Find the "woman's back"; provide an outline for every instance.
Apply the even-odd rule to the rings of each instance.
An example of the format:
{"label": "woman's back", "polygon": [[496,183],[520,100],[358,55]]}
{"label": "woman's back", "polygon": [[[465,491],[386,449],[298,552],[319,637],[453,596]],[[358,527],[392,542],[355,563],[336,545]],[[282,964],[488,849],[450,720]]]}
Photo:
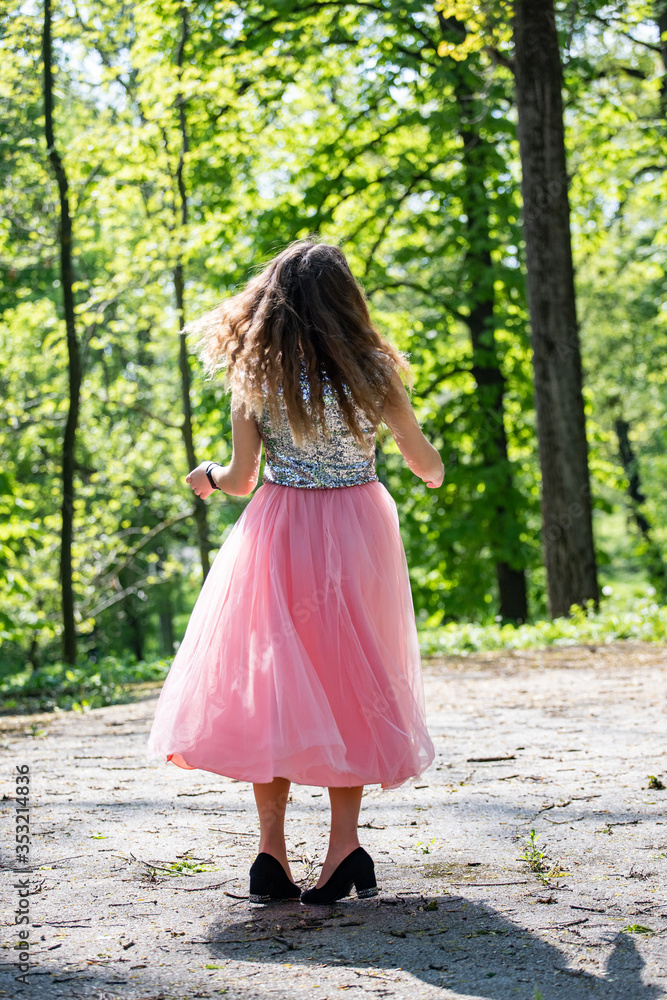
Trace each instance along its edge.
{"label": "woman's back", "polygon": [[[286,408],[281,398],[279,419],[272,419],[268,405],[264,406],[258,425],[264,447],[265,457],[264,482],[307,489],[324,489],[354,486],[378,480],[375,468],[375,442],[377,429],[357,407],[357,416],[365,444],[363,448],[355,439],[345,421],[338,399],[330,384],[325,381],[323,388],[325,433],[318,431],[316,436],[300,445],[296,444],[288,420]],[[304,378],[302,384],[307,397],[307,383]]]}

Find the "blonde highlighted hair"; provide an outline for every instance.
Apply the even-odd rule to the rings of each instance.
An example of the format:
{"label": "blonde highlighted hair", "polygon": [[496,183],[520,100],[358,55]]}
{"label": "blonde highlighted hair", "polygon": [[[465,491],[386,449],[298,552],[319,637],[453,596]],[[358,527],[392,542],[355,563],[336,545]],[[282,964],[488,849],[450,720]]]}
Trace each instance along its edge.
{"label": "blonde highlighted hair", "polygon": [[[377,428],[393,372],[398,369],[412,385],[412,373],[407,359],[372,326],[363,292],[353,277],[344,254],[336,247],[310,238],[292,243],[272,260],[244,289],[187,327],[199,337],[195,347],[209,376],[223,371],[226,386],[233,391],[234,404],[259,417],[266,403],[272,419],[279,419],[281,391],[294,440],[301,443],[325,429],[323,383],[326,378],[335,393],[346,425],[359,443],[364,440],[360,422],[362,413]],[[301,382],[303,370],[308,386],[308,403]]]}

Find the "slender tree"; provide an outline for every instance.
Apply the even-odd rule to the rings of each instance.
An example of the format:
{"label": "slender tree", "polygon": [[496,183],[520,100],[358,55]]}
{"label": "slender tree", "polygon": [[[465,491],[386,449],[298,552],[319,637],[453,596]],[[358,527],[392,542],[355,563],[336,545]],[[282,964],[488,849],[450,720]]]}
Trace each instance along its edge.
{"label": "slender tree", "polygon": [[[499,600],[499,614],[503,619],[526,621],[528,614],[525,566],[510,564],[504,553],[508,538],[518,538],[521,532],[518,513],[512,503],[515,493],[504,422],[505,379],[501,368],[500,351],[495,329],[495,294],[493,281],[491,208],[487,188],[496,179],[491,164],[494,153],[484,133],[478,94],[483,85],[467,57],[464,61],[449,60],[453,91],[459,110],[460,157],[467,181],[461,187],[462,206],[466,220],[466,242],[463,267],[471,289],[471,308],[465,320],[470,336],[472,360],[471,372],[476,384],[476,399],[482,419],[483,431],[477,441],[483,465],[496,473],[492,481],[496,517],[491,527],[489,542],[494,558]],[[439,28],[444,39],[458,41],[466,35],[465,24],[457,18],[439,14]]]}
{"label": "slender tree", "polygon": [[599,601],[593,532],[579,332],[577,322],[570,231],[570,217],[562,105],[562,74],[553,0],[517,0],[514,10],[515,65],[529,305],[532,330],[534,378],[542,485],[542,516],[544,553],[547,575],[549,610],[552,617],[568,615],[573,604],[584,605],[588,600]]}
{"label": "slender tree", "polygon": [[655,585],[660,600],[663,601],[667,595],[667,570],[659,544],[655,541],[653,529],[644,508],[646,501],[641,485],[639,463],[630,439],[630,423],[620,415],[613,422],[618,441],[619,457],[628,481],[627,491],[629,499],[629,508],[630,514],[641,534],[645,548],[651,582]]}
{"label": "slender tree", "polygon": [[74,279],[72,257],[72,225],[67,174],[55,144],[53,88],[51,0],[45,0],[42,39],[42,50],[44,74],[43,91],[47,154],[58,186],[60,209],[57,231],[60,256],[60,272],[68,354],[68,386],[69,404],[62,445],[62,485],[60,565],[60,579],[63,623],[62,640],[62,652],[65,662],[75,664],[76,658],[75,599],[72,576],[72,552],[73,534],[75,450],[80,401],[81,375],[81,360],[76,328],[73,286]]}
{"label": "slender tree", "polygon": [[[192,412],[190,396],[190,370],[185,327],[186,318],[184,289],[185,285],[182,257],[179,249],[173,273],[173,277],[177,314],[180,326],[179,347],[179,368],[181,379],[183,418],[181,425],[187,460],[190,470],[197,465],[194,447]],[[184,174],[185,157],[188,151],[188,138],[185,96],[179,91],[176,101],[181,145],[175,178],[180,208],[180,217],[177,221],[176,229],[188,226],[188,202]],[[195,497],[195,515],[203,579],[207,576],[210,567],[209,558],[209,540],[206,507],[201,497]],[[188,15],[186,6],[181,6],[179,13],[181,28],[176,60],[179,83],[181,83],[184,54],[188,36]]]}

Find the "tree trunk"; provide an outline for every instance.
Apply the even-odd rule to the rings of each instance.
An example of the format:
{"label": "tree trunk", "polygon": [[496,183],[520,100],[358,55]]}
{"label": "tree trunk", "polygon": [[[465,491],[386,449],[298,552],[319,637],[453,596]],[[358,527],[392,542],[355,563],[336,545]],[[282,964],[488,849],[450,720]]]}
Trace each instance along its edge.
{"label": "tree trunk", "polygon": [[526,621],[528,616],[525,569],[511,566],[506,559],[498,556],[498,550],[507,547],[508,538],[519,538],[521,529],[517,522],[516,510],[511,506],[513,480],[504,425],[504,399],[505,379],[499,367],[495,334],[493,289],[488,277],[492,269],[490,249],[488,208],[482,175],[484,152],[481,138],[464,128],[460,133],[464,144],[462,160],[467,175],[462,204],[467,218],[468,241],[464,265],[476,297],[467,322],[472,346],[472,374],[476,384],[476,397],[482,424],[477,442],[485,469],[502,469],[503,474],[494,479],[495,518],[491,528],[489,544],[495,557],[495,567],[499,596],[499,613],[503,620]]}
{"label": "tree trunk", "polygon": [[117,574],[121,588],[129,591],[122,602],[120,619],[125,621],[129,634],[129,646],[139,662],[144,658],[144,632],[142,610],[139,599],[133,586],[137,580],[137,573],[130,567],[126,567]]}
{"label": "tree trunk", "polygon": [[[505,379],[498,363],[498,347],[495,335],[493,282],[489,278],[492,271],[489,207],[485,185],[487,178],[488,144],[475,126],[478,105],[470,84],[477,78],[463,62],[452,65],[452,78],[461,121],[459,132],[462,142],[461,158],[466,178],[461,190],[462,205],[467,221],[467,243],[463,268],[470,284],[473,301],[467,322],[472,346],[472,372],[476,385],[476,398],[481,419],[478,443],[484,468],[502,469],[503,475],[493,479],[495,515],[488,543],[494,555],[499,598],[499,613],[502,619],[523,622],[528,616],[525,568],[511,565],[499,552],[507,549],[507,539],[519,539],[521,530],[512,500],[514,492],[512,471],[508,456],[504,419],[504,399]],[[440,30],[445,37],[465,34],[465,26],[455,18],[446,18],[439,14]]]}
{"label": "tree trunk", "polygon": [[656,0],[654,7],[654,11],[655,21],[660,34],[659,43],[663,65],[666,72],[662,75],[660,83],[660,104],[663,119],[667,119],[667,0]]}
{"label": "tree trunk", "polygon": [[582,384],[581,354],[576,309],[570,235],[569,208],[561,92],[562,76],[553,0],[516,0],[514,18],[515,67],[521,163],[529,305],[532,330],[533,365],[542,484],[543,542],[547,575],[549,611],[552,616],[568,616],[572,605],[583,605],[591,598],[597,608],[599,600],[592,522],[592,510]]}
{"label": "tree trunk", "polygon": [[661,550],[653,538],[651,524],[641,509],[647,499],[641,490],[638,462],[633,450],[629,436],[630,424],[620,416],[614,423],[619,446],[619,455],[628,483],[628,491],[632,516],[644,540],[648,562],[650,579],[662,600],[667,593],[667,571]]}
{"label": "tree trunk", "polygon": [[26,655],[27,660],[31,668],[31,673],[38,671],[41,667],[41,660],[39,644],[37,635],[33,634],[31,638],[29,649]]}
{"label": "tree trunk", "polygon": [[44,70],[44,96],[45,134],[48,155],[58,186],[60,206],[58,233],[60,252],[60,269],[68,353],[68,385],[69,405],[62,446],[62,486],[60,568],[59,567],[63,624],[62,643],[62,655],[66,663],[75,664],[77,641],[75,625],[74,592],[72,578],[72,556],[74,497],[75,446],[79,411],[81,379],[80,350],[76,332],[73,287],[72,244],[72,225],[70,212],[67,175],[55,144],[53,124],[53,87],[51,21],[51,1],[45,0],[42,43],[42,51]]}
{"label": "tree trunk", "polygon": [[[179,368],[181,379],[183,418],[182,431],[189,471],[197,467],[193,439],[192,414],[190,396],[190,371],[185,330],[186,316],[184,297],[184,273],[180,253],[174,269],[173,278],[177,313],[180,327],[179,348]],[[180,225],[186,227],[188,219],[188,203],[183,170],[185,156],[188,151],[188,137],[184,98],[180,93],[177,98],[181,144],[181,150],[176,173],[176,179],[180,203]],[[207,575],[210,567],[209,558],[209,540],[206,507],[201,497],[195,496],[195,517],[203,580]],[[181,33],[177,53],[177,66],[180,80],[182,70],[184,51],[188,35],[188,20],[186,7],[180,7]]]}
{"label": "tree trunk", "polygon": [[[156,587],[156,601],[159,621],[162,651],[167,656],[173,656],[174,650],[173,613],[171,595],[171,585],[168,581]],[[159,558],[156,566],[157,574],[162,575],[164,564],[162,558]]]}

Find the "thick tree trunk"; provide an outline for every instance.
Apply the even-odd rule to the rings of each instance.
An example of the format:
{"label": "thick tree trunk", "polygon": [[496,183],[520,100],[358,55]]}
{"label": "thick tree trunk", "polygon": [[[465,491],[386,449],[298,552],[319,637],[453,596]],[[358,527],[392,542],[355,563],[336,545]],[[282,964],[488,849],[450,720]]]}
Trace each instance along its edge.
{"label": "thick tree trunk", "polygon": [[[495,558],[495,568],[499,597],[499,613],[503,620],[527,621],[528,613],[525,567],[511,565],[501,551],[507,549],[507,539],[519,538],[521,532],[516,510],[511,502],[514,490],[504,423],[504,400],[505,380],[498,362],[498,346],[495,335],[493,282],[489,278],[492,271],[489,207],[486,188],[489,147],[475,126],[478,103],[469,83],[476,79],[464,62],[451,66],[455,95],[462,124],[459,131],[462,141],[461,161],[465,171],[465,182],[460,193],[467,222],[467,242],[464,267],[474,299],[467,323],[472,346],[472,373],[476,383],[476,397],[481,420],[481,432],[477,442],[485,469],[502,470],[502,476],[493,476],[495,513],[489,544]],[[446,18],[439,14],[439,24],[445,38],[465,34],[465,26],[455,18]]]}
{"label": "thick tree trunk", "polygon": [[573,604],[583,605],[592,598],[597,608],[599,599],[592,525],[592,510],[583,396],[580,345],[575,303],[561,90],[562,82],[559,47],[552,0],[516,0],[514,18],[515,65],[528,284],[542,487],[543,544],[548,585],[549,613],[554,617],[568,615]]}
{"label": "thick tree trunk", "polygon": [[[184,275],[182,262],[179,258],[174,269],[173,278],[177,312],[180,328],[179,353],[179,368],[181,379],[183,418],[182,431],[189,471],[197,466],[194,447],[191,404],[190,397],[190,370],[185,329],[186,317],[184,297]],[[181,137],[181,151],[177,168],[176,179],[180,203],[180,224],[186,227],[188,219],[188,205],[184,174],[184,160],[188,150],[188,137],[184,98],[179,93],[178,98],[179,130]],[[210,567],[209,558],[209,540],[206,507],[201,497],[195,496],[195,517],[203,580],[207,575]],[[182,70],[184,51],[188,35],[187,9],[183,6],[180,11],[181,25],[181,35],[177,52],[177,63],[179,78]]]}
{"label": "thick tree trunk", "polygon": [[630,424],[620,416],[614,422],[619,448],[619,456],[628,481],[628,492],[632,516],[644,540],[651,582],[655,587],[662,600],[667,593],[667,569],[660,549],[653,537],[651,524],[641,509],[645,503],[646,498],[641,489],[638,462],[629,437]]}
{"label": "thick tree trunk", "polygon": [[45,135],[48,155],[58,186],[60,206],[58,237],[60,248],[60,267],[69,364],[68,369],[68,413],[64,432],[62,452],[62,496],[61,515],[60,578],[63,626],[62,641],[62,654],[65,663],[74,664],[76,660],[75,600],[72,577],[72,555],[74,500],[75,445],[79,413],[81,378],[80,350],[76,332],[73,287],[72,244],[72,230],[67,177],[61,158],[55,146],[53,122],[53,94],[51,12],[51,0],[45,0],[42,45],[44,72],[44,93]]}

